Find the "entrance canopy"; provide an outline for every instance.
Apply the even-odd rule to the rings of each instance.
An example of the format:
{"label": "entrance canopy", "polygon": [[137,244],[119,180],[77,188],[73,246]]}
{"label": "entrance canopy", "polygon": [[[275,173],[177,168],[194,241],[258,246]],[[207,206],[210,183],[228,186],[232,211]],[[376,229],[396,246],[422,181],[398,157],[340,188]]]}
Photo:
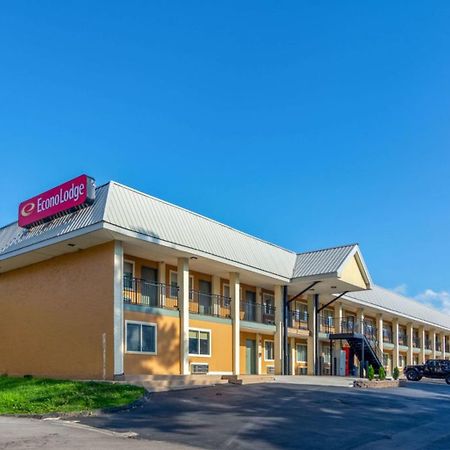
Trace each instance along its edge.
{"label": "entrance canopy", "polygon": [[307,288],[306,294],[336,294],[347,292],[366,290],[371,288],[371,279],[360,250],[358,244],[352,244],[345,246],[337,247],[298,254],[293,272],[293,276],[289,285],[289,294],[295,295]]}

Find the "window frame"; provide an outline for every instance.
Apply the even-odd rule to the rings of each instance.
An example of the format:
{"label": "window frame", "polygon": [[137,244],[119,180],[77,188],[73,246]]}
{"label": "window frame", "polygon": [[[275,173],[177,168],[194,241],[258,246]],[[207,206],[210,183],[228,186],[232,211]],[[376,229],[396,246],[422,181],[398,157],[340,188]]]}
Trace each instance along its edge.
{"label": "window frame", "polygon": [[[146,355],[158,355],[158,340],[157,336],[158,332],[157,324],[152,322],[139,321],[133,320],[125,320],[125,353],[129,354]],[[142,326],[149,326],[154,328],[155,332],[155,351],[153,352],[128,350],[128,324],[140,325],[140,334],[141,348],[142,346]]]}
{"label": "window frame", "polygon": [[[189,341],[188,344],[188,355],[191,357],[203,357],[208,358],[212,356],[212,333],[211,329],[207,329],[199,328],[189,327],[188,332],[194,331],[199,333],[201,332],[205,332],[209,334],[208,354],[192,353],[190,353],[189,348]],[[198,339],[200,343],[200,339],[198,338]]]}
{"label": "window frame", "polygon": [[[274,340],[272,339],[264,339],[263,346],[264,344],[264,361],[269,362],[274,362],[275,358],[274,352],[275,352]],[[266,342],[271,342],[272,344],[272,348],[273,358],[271,359],[266,358]]]}

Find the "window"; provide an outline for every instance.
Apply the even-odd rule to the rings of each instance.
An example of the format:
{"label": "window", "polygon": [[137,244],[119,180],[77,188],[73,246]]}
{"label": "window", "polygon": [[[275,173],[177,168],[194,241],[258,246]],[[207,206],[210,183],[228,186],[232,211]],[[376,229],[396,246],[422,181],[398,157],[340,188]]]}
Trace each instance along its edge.
{"label": "window", "polygon": [[189,329],[189,354],[191,355],[210,356],[211,352],[211,337],[210,339],[211,332],[207,330],[195,329]]}
{"label": "window", "polygon": [[323,360],[324,363],[326,364],[330,364],[331,362],[331,354],[330,347],[328,346],[324,346],[322,350]]}
{"label": "window", "polygon": [[302,362],[306,363],[307,361],[307,345],[305,344],[297,344],[296,349],[296,358],[297,362]]}
{"label": "window", "polygon": [[264,359],[267,361],[273,361],[274,359],[274,342],[269,340],[265,340],[264,343]]}
{"label": "window", "polygon": [[133,287],[134,267],[134,262],[132,261],[124,261],[123,266],[124,287],[124,288],[128,289],[132,289]]}
{"label": "window", "polygon": [[228,298],[230,298],[230,286],[228,284],[224,284],[223,287],[223,297]]}
{"label": "window", "polygon": [[[170,271],[169,275],[170,289],[170,297],[175,298],[179,297],[178,296],[178,283],[177,272],[175,271]],[[192,299],[193,279],[193,276],[189,276],[189,299]]]}
{"label": "window", "polygon": [[399,367],[404,367],[405,365],[405,356],[401,354],[399,356]]}
{"label": "window", "polygon": [[156,354],[157,345],[156,342],[156,325],[151,323],[126,321],[126,352],[131,353],[137,353]]}

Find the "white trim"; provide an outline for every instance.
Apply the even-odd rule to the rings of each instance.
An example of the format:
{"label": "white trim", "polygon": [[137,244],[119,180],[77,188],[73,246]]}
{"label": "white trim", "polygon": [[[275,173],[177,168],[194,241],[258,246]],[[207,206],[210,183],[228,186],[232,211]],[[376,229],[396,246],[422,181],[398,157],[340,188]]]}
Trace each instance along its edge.
{"label": "white trim", "polygon": [[[207,375],[233,375],[233,372],[231,371],[212,371],[207,373],[209,374]],[[201,364],[200,362],[199,364]]]}
{"label": "white trim", "polygon": [[264,361],[270,362],[274,362],[275,360],[275,358],[270,359],[266,359],[266,348],[265,343],[268,342],[272,342],[273,346],[272,352],[274,355],[275,351],[275,343],[273,339],[263,339],[263,347]]}
{"label": "white trim", "polygon": [[[155,356],[153,355],[157,355],[157,324],[152,322],[139,321],[133,320],[126,320],[125,323],[125,351],[127,354],[150,355]],[[155,331],[155,351],[153,352],[135,351],[129,351],[127,348],[127,325],[130,324],[134,324],[141,325],[140,330],[141,337],[140,335],[141,344],[142,346],[142,325],[147,326],[153,327]]]}
{"label": "white trim", "polygon": [[212,355],[212,333],[211,329],[196,328],[190,327],[189,328],[189,334],[190,332],[190,331],[205,332],[209,333],[209,352],[206,356],[206,354],[199,354],[193,353],[195,354],[189,353],[190,358],[191,357],[201,357],[210,358]]}

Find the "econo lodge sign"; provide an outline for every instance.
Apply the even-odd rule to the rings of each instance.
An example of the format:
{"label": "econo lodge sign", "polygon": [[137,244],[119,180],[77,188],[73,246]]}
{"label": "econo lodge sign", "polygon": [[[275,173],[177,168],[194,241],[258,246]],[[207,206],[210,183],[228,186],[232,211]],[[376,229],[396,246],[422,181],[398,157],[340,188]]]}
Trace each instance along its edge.
{"label": "econo lodge sign", "polygon": [[95,198],[95,180],[85,174],[78,177],[23,202],[19,205],[18,218],[19,226],[28,228],[60,216],[74,211],[85,206],[92,204]]}

